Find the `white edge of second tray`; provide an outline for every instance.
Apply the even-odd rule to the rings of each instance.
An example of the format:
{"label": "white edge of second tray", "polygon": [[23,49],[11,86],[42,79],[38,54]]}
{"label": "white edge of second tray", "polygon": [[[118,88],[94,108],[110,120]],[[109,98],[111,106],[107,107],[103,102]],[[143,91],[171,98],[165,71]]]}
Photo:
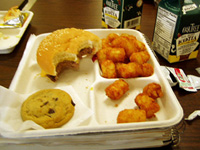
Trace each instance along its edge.
{"label": "white edge of second tray", "polygon": [[[0,33],[1,31],[4,35],[9,37],[8,39],[0,41],[5,45],[7,46],[0,47],[0,54],[7,54],[12,52],[21,39],[23,35],[31,21],[34,14],[32,13],[34,12],[28,11],[24,11],[22,12],[27,13],[29,14],[27,19],[22,27],[18,28],[6,29],[0,29]],[[5,11],[0,11],[1,12],[7,12]]]}
{"label": "white edge of second tray", "polygon": [[[133,123],[127,124],[108,125],[86,126],[82,126],[75,128],[70,128],[70,130],[62,130],[58,129],[60,128],[47,130],[42,132],[38,130],[39,131],[29,131],[25,133],[18,133],[14,135],[11,133],[10,137],[34,137],[47,136],[66,135],[70,135],[83,133],[104,132],[113,132],[135,130],[141,130],[161,128],[167,128],[173,126],[177,124],[181,121],[183,116],[183,112],[182,108],[179,103],[168,82],[164,77],[161,72],[160,67],[155,57],[153,57],[153,52],[149,51],[154,62],[155,67],[158,69],[157,73],[160,78],[165,86],[165,89],[167,89],[167,93],[172,99],[172,103],[173,107],[177,110],[176,115],[168,120],[159,121],[151,122]],[[24,69],[24,63],[28,60],[26,59],[30,54],[31,56],[31,50],[35,41],[37,37],[33,35],[32,35],[29,40],[25,49],[24,54],[21,60],[15,75],[10,85],[9,89],[15,91],[19,85],[20,84],[18,79],[19,79],[21,71]],[[135,30],[129,29],[89,29],[88,31],[98,35],[101,38],[105,37],[107,34],[115,32],[116,33],[127,33],[131,34],[132,32],[138,34],[141,36],[143,35],[139,32]],[[148,48],[150,50],[149,46],[147,44],[144,40],[143,38],[143,41]],[[38,36],[48,35],[48,33],[44,34]]]}

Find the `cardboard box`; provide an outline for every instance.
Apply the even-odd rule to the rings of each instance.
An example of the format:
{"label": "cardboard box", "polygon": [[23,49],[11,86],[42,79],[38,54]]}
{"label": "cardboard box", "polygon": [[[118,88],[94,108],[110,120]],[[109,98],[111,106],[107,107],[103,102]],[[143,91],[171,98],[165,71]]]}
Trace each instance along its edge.
{"label": "cardboard box", "polygon": [[140,29],[141,20],[143,4],[143,0],[103,0],[102,17],[102,26],[105,28],[123,28]]}
{"label": "cardboard box", "polygon": [[200,1],[198,0],[162,0],[159,4],[158,9],[155,27],[153,39],[153,49],[171,63],[197,58],[199,47],[200,37],[199,39],[200,31]]}

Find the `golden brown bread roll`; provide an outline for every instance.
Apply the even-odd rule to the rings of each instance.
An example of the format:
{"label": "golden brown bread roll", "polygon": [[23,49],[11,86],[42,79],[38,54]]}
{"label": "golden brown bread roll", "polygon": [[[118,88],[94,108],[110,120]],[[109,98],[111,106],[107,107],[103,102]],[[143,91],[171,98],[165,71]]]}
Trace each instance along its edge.
{"label": "golden brown bread roll", "polygon": [[78,68],[80,58],[84,55],[91,54],[95,54],[102,47],[101,40],[99,37],[92,33],[91,32],[79,29],[71,28],[68,28],[64,29],[60,29],[53,32],[44,39],[43,39],[38,48],[37,53],[37,61],[39,65],[43,71],[51,80],[56,81],[58,77],[58,75],[63,69],[68,68]]}

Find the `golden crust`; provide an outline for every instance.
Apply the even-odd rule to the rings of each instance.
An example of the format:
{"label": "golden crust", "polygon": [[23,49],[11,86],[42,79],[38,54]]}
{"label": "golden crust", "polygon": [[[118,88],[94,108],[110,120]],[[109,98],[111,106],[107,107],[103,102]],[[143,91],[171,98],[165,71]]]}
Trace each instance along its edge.
{"label": "golden crust", "polygon": [[106,94],[109,98],[113,100],[117,100],[121,98],[129,89],[129,86],[127,82],[122,79],[118,79],[120,80],[117,80],[108,86],[105,90]]}
{"label": "golden crust", "polygon": [[142,122],[146,121],[146,112],[144,110],[138,109],[125,109],[121,111],[120,111],[117,118],[117,123],[125,123],[138,122]]}
{"label": "golden crust", "polygon": [[97,36],[90,32],[84,30],[72,28],[65,28],[67,29],[63,29],[57,30],[53,32],[44,39],[43,39],[38,48],[37,53],[37,61],[39,65],[44,72],[49,75],[55,76],[57,75],[56,68],[57,64],[64,61],[72,61],[78,63],[79,63],[79,59],[77,55],[78,55],[81,50],[85,48],[92,48],[92,54],[95,54],[101,47],[101,39]]}
{"label": "golden crust", "polygon": [[155,117],[155,113],[159,111],[160,110],[160,106],[159,105],[156,101],[156,100],[150,97],[147,94],[141,93],[137,95],[135,99],[135,103],[137,104],[139,108],[146,111],[146,114],[147,118]]}
{"label": "golden crust", "polygon": [[163,93],[160,85],[156,83],[152,82],[154,83],[150,83],[143,88],[143,93],[147,94],[148,96],[154,99],[156,99],[163,96]]}

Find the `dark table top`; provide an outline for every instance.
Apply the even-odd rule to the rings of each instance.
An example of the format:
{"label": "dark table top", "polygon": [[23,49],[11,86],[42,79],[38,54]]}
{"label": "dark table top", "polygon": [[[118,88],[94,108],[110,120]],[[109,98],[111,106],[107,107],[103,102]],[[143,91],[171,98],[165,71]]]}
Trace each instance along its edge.
{"label": "dark table top", "polygon": [[[14,75],[22,56],[27,42],[30,35],[33,34],[38,35],[44,33],[51,32],[55,30],[68,27],[72,27],[86,29],[90,29],[101,28],[101,21],[102,1],[96,0],[86,0],[82,1],[78,0],[77,1],[71,0],[38,0],[35,4],[30,10],[35,14],[31,22],[23,36],[21,40],[12,53],[3,55],[0,55],[0,68],[1,72],[0,77],[0,85],[8,88]],[[186,127],[185,131],[181,135],[181,141],[179,145],[176,149],[185,150],[196,149],[200,149],[200,118],[196,118],[196,119],[190,122],[186,122]],[[186,117],[194,111],[200,109],[200,104],[199,100],[200,96],[200,91],[194,93],[185,91],[177,86],[176,85],[173,89],[183,109],[185,117]],[[145,34],[151,41],[152,39],[154,27],[157,9],[152,1],[144,0],[142,19],[141,28],[141,32]],[[158,60],[161,65],[174,67],[183,69],[186,75],[193,75],[200,76],[194,68],[200,67],[200,56],[196,59],[171,64],[157,54]],[[175,149],[170,145],[155,149],[167,149],[165,150]]]}

